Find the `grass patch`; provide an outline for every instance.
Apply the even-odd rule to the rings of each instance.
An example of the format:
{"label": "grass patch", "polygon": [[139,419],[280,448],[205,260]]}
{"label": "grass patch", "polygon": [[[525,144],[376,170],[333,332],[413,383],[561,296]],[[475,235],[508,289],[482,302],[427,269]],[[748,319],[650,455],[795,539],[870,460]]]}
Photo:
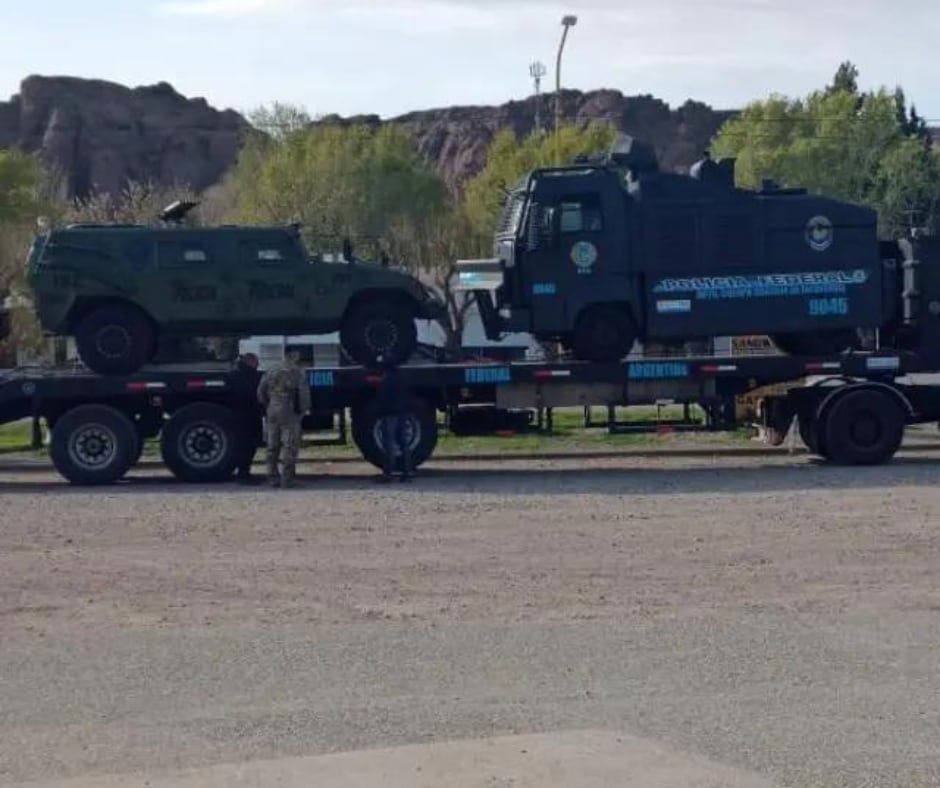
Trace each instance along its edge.
{"label": "grass patch", "polygon": [[32,430],[31,420],[26,420],[0,426],[0,451],[29,451],[31,446]]}

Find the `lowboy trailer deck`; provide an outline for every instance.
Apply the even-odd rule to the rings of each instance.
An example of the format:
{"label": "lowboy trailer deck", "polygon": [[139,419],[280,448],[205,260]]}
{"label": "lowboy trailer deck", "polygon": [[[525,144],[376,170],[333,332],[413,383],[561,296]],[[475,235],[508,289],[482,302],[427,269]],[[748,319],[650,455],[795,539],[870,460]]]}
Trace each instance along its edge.
{"label": "lowboy trailer deck", "polygon": [[[665,401],[701,405],[706,415],[703,429],[718,431],[735,429],[735,399],[768,386],[786,385],[786,391],[762,399],[759,415],[769,435],[782,439],[797,418],[801,436],[812,453],[839,464],[876,464],[888,461],[900,447],[906,425],[940,421],[940,383],[916,381],[916,374],[938,370],[938,348],[925,344],[921,352],[884,350],[823,357],[784,356],[657,358],[602,364],[589,362],[440,364],[403,367],[403,377],[411,393],[409,438],[416,466],[431,458],[437,445],[439,412],[455,418],[481,406],[508,411],[569,407],[642,405]],[[75,484],[106,484],[120,480],[139,459],[146,439],[159,437],[163,462],[180,481],[217,482],[231,478],[253,393],[226,364],[201,367],[152,367],[130,375],[103,375],[69,370],[19,370],[0,378],[0,424],[30,418],[45,421],[51,432],[49,447],[53,463],[61,475]],[[307,430],[345,428],[345,413],[351,414],[351,437],[366,461],[380,467],[382,460],[381,432],[373,398],[381,375],[360,367],[309,368],[307,372],[314,408],[306,423]]]}

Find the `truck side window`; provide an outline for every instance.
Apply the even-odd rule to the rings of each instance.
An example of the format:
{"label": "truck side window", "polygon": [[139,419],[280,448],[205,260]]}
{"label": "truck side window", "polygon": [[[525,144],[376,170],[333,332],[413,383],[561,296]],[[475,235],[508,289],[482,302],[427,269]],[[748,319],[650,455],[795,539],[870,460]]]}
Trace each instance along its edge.
{"label": "truck side window", "polygon": [[560,202],[560,233],[565,234],[572,234],[588,232],[601,232],[603,228],[603,215],[600,196],[595,194],[587,194],[563,198]]}

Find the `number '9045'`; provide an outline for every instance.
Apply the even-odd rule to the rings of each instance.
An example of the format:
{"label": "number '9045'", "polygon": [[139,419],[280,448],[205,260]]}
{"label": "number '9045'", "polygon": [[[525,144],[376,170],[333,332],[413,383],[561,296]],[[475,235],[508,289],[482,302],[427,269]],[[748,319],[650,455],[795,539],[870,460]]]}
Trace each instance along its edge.
{"label": "number '9045'", "polygon": [[849,314],[849,304],[847,298],[821,298],[819,299],[810,299],[808,303],[808,310],[810,316],[820,317]]}

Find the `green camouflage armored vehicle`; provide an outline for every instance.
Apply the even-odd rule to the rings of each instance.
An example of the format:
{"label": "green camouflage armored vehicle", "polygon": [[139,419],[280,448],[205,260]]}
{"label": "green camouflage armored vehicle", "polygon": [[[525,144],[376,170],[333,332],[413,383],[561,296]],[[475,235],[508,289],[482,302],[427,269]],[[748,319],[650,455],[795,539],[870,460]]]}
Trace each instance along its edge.
{"label": "green camouflage armored vehicle", "polygon": [[159,339],[167,337],[279,335],[340,332],[341,345],[353,362],[370,365],[379,355],[402,363],[416,347],[416,319],[442,319],[445,306],[417,279],[387,267],[359,262],[330,262],[308,255],[297,227],[259,227],[233,226],[195,229],[181,226],[181,219],[194,204],[178,202],[163,212],[161,226],[76,224],[37,237],[29,254],[28,273],[41,326],[49,334],[74,335],[80,357],[88,367],[99,373],[132,373],[154,357]]}

